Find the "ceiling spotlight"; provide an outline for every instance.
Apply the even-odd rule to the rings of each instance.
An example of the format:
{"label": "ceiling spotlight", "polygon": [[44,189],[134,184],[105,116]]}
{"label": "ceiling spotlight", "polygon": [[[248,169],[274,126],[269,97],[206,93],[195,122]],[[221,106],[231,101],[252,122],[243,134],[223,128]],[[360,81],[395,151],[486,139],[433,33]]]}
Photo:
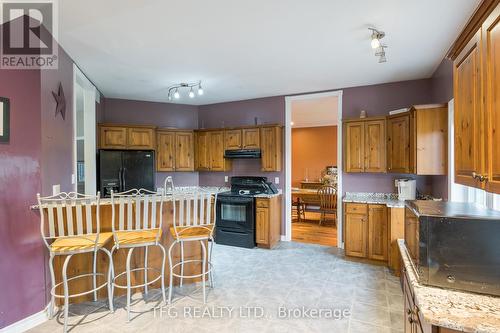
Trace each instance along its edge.
{"label": "ceiling spotlight", "polygon": [[189,93],[189,97],[192,98],[196,97],[195,96],[192,86]]}
{"label": "ceiling spotlight", "polygon": [[378,63],[379,61],[379,63],[383,63],[387,62],[387,59],[384,51],[380,56],[379,59]]}
{"label": "ceiling spotlight", "polygon": [[180,95],[178,89],[176,89],[176,91],[174,93],[174,97],[175,99],[179,99],[180,97]]}
{"label": "ceiling spotlight", "polygon": [[198,88],[198,95],[200,95],[200,96],[204,94],[204,91],[201,85],[201,83],[200,81]]}
{"label": "ceiling spotlight", "polygon": [[381,45],[381,41],[379,41],[385,37],[385,33],[374,28],[370,28],[368,29],[372,31],[371,42],[371,47],[374,49],[376,49],[380,47]]}
{"label": "ceiling spotlight", "polygon": [[375,56],[380,56],[385,55],[385,48],[387,48],[387,46],[382,44],[377,48],[377,49],[375,53]]}
{"label": "ceiling spotlight", "polygon": [[168,95],[167,95],[169,102],[173,99],[178,99],[181,97],[181,93],[182,93],[186,92],[190,99],[191,98],[195,98],[196,94],[194,89],[198,88],[197,89],[198,95],[203,95],[203,90],[201,85],[201,81],[195,81],[197,82],[186,83],[186,82],[175,84],[169,87],[168,90]]}

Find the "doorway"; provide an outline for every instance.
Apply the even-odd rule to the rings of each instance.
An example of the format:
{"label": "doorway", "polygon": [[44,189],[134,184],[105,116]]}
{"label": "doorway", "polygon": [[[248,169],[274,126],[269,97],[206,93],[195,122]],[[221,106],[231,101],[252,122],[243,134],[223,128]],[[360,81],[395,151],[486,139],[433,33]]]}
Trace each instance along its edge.
{"label": "doorway", "polygon": [[[341,171],[342,155],[342,125],[341,121],[342,107],[342,91],[329,92],[286,97],[285,128],[286,153],[285,151],[286,195],[285,200],[286,220],[285,240],[317,244],[329,246],[343,247],[342,238],[342,207],[341,203],[342,183]],[[336,201],[336,206],[333,210],[325,208],[325,201]],[[332,191],[337,197],[331,196]]]}

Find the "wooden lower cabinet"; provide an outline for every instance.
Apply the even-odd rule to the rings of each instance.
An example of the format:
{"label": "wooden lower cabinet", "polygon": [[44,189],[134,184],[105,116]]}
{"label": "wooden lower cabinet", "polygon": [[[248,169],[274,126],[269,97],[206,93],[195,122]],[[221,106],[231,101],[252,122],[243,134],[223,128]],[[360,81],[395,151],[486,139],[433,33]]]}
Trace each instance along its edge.
{"label": "wooden lower cabinet", "polygon": [[256,242],[258,247],[268,248],[269,249],[273,247],[280,241],[281,229],[281,219],[282,203],[281,205],[282,195],[278,195],[270,198],[257,198],[256,201],[255,217],[256,223]]}
{"label": "wooden lower cabinet", "polygon": [[384,205],[373,205],[354,203],[345,203],[345,252],[347,256],[350,256],[384,261],[388,261],[388,228],[387,207]]}

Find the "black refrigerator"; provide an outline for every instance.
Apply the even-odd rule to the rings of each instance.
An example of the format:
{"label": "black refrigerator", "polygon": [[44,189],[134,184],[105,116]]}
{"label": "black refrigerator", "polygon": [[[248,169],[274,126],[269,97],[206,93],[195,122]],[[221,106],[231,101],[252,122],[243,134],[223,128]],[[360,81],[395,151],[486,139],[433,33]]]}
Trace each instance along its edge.
{"label": "black refrigerator", "polygon": [[108,150],[102,149],[98,151],[99,165],[98,187],[102,197],[111,197],[111,189],[115,192],[121,192],[136,188],[139,189],[143,188],[151,191],[155,191],[155,158],[154,151],[124,150]]}

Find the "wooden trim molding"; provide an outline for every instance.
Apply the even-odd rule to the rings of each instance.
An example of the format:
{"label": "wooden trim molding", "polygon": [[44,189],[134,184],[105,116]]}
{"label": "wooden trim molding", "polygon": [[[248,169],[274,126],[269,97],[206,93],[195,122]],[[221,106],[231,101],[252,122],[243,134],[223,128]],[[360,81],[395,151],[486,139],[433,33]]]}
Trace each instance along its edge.
{"label": "wooden trim molding", "polygon": [[496,7],[500,2],[500,0],[483,0],[467,23],[454,43],[450,49],[447,54],[447,58],[453,61],[458,57],[460,53],[471,39],[472,39],[486,19]]}

